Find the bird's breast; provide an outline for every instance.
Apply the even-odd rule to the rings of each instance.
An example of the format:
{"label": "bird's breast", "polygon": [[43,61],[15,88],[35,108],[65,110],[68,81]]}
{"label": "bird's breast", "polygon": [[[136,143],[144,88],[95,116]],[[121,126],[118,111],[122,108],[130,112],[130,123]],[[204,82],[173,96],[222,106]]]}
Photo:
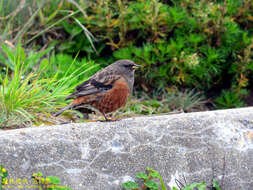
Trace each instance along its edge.
{"label": "bird's breast", "polygon": [[109,90],[105,93],[104,94],[99,101],[95,103],[94,107],[98,109],[100,112],[109,113],[114,111],[124,106],[125,106],[126,103],[130,94],[130,90],[126,81],[122,76],[120,79],[114,82],[113,87],[113,88]]}

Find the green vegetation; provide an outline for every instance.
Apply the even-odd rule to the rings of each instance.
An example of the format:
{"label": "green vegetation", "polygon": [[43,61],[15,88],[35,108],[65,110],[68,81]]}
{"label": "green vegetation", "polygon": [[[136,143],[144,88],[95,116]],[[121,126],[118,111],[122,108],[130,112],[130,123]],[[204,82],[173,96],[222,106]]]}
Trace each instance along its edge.
{"label": "green vegetation", "polygon": [[[27,55],[19,43],[16,49],[11,49],[4,45],[2,47],[6,58],[4,63],[9,66],[5,73],[0,76],[0,107],[1,113],[0,122],[0,126],[27,125],[29,122],[41,120],[46,120],[50,116],[51,112],[55,111],[59,108],[67,104],[64,100],[67,95],[71,92],[77,83],[88,78],[98,67],[98,65],[92,62],[86,62],[86,60],[77,61],[67,56],[63,57],[59,55],[55,57],[51,55],[51,59],[44,58],[38,63],[41,57],[46,54],[48,50],[39,53],[31,52]],[[62,61],[62,64],[54,63],[56,61]]]}
{"label": "green vegetation", "polygon": [[61,185],[61,181],[59,177],[53,176],[51,176],[43,177],[43,174],[40,172],[36,173],[35,172],[32,176],[34,180],[35,179],[39,185],[40,185],[39,190],[72,190],[72,189],[65,186],[63,186]]}
{"label": "green vegetation", "polygon": [[[140,173],[136,174],[136,178],[141,179],[143,180],[143,184],[140,188],[138,184],[132,181],[128,181],[122,184],[122,187],[125,189],[136,190],[143,190],[147,189],[154,190],[167,190],[167,189],[161,176],[158,171],[155,170],[151,168],[147,168],[148,174],[148,175],[145,173]],[[173,187],[173,190],[205,190],[207,189],[205,181],[201,183],[193,183],[179,188],[175,187]],[[216,190],[221,190],[220,186],[218,182],[214,180],[212,185],[211,189]],[[158,182],[154,180],[157,179],[159,180],[159,183],[156,183]],[[159,185],[160,183],[160,187]]]}
{"label": "green vegetation", "polygon": [[147,93],[141,92],[134,97],[129,100],[126,106],[115,113],[114,115],[120,118],[129,116],[140,115],[158,114],[162,113],[175,112],[173,113],[182,112],[189,112],[199,110],[205,110],[205,104],[206,102],[203,96],[200,92],[196,92],[193,90],[186,90],[181,92],[176,89],[171,89],[171,92],[167,93],[164,93],[160,96],[156,93],[149,95]]}
{"label": "green vegetation", "polygon": [[[229,108],[247,106],[252,95],[253,76],[253,2],[249,0],[208,0],[198,1],[190,0],[186,1],[160,0],[113,1],[107,0],[86,1],[76,0],[57,0],[53,1],[29,0],[14,1],[2,0],[0,4],[0,43],[4,45],[0,49],[0,71],[1,75],[0,90],[0,110],[0,126],[6,126],[7,120],[14,121],[10,125],[30,122],[38,120],[38,113],[42,118],[49,117],[49,113],[66,104],[63,98],[75,86],[87,78],[96,71],[118,59],[130,59],[143,66],[136,74],[135,96],[129,101],[127,107],[116,113],[116,116],[130,116],[139,114],[165,113],[177,110],[188,111]],[[70,77],[73,81],[69,82]]]}
{"label": "green vegetation", "polygon": [[[41,172],[40,172],[32,174],[32,178],[35,179],[32,181],[33,185],[37,185],[39,190],[71,190],[73,189],[61,185],[61,180],[58,178],[60,177],[52,176],[43,177],[43,176]],[[7,185],[8,185],[8,178],[7,180],[8,173],[5,168],[1,165],[0,166],[0,190],[2,190],[6,184]],[[22,184],[25,186],[25,185],[29,185],[27,179],[26,180],[26,184]],[[16,184],[18,185],[16,186],[21,185],[21,181],[20,184]],[[10,185],[14,185],[15,183],[13,184],[9,184]],[[30,185],[32,185],[31,183]]]}
{"label": "green vegetation", "polygon": [[[144,173],[138,173],[135,178],[141,179],[143,180],[143,184],[141,187],[136,183],[132,181],[128,181],[122,184],[123,189],[139,190],[143,190],[147,189],[154,190],[167,190],[167,189],[161,176],[158,171],[155,170],[151,168],[147,168],[148,174]],[[55,176],[49,176],[43,177],[43,175],[41,172],[37,172],[32,175],[33,183],[38,185],[38,189],[41,190],[70,190],[72,189],[62,185],[61,186],[61,181],[59,177]],[[205,182],[201,182],[203,183],[193,183],[185,186],[181,183],[179,184],[183,187],[176,188],[178,187],[173,187],[173,190],[204,190],[207,188]],[[2,190],[3,186],[8,184],[8,180],[7,179],[8,173],[5,168],[1,165],[0,166],[0,190]],[[216,180],[213,180],[213,183],[211,189],[216,190],[221,190],[221,188],[219,184]]]}
{"label": "green vegetation", "polygon": [[1,165],[0,166],[0,190],[2,190],[4,185],[6,185],[8,173],[5,168]]}

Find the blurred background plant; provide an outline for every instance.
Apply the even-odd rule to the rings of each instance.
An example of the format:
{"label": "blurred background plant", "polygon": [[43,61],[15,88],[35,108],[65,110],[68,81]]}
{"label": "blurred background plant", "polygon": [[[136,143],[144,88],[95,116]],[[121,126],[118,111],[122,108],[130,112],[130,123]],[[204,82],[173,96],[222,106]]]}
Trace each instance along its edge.
{"label": "blurred background plant", "polygon": [[[190,111],[229,108],[253,105],[253,74],[253,2],[249,0],[206,0],[200,1],[190,0],[186,1],[182,0],[175,1],[171,0],[145,0],[127,1],[119,0],[115,1],[105,0],[86,1],[80,0],[23,0],[17,1],[1,0],[0,5],[0,43],[5,45],[0,48],[0,71],[2,78],[6,78],[10,81],[16,77],[15,72],[20,72],[12,60],[14,55],[10,53],[21,43],[26,56],[20,63],[29,65],[26,72],[21,75],[27,78],[30,73],[37,73],[44,63],[47,72],[41,72],[39,79],[49,79],[57,73],[57,80],[64,80],[64,76],[69,76],[73,73],[79,74],[86,70],[84,78],[75,78],[69,88],[84,80],[99,69],[118,59],[130,59],[143,66],[136,74],[135,94],[128,103],[127,107],[116,114],[129,116],[139,114],[165,113],[176,110]],[[55,103],[52,107],[56,109],[59,102]],[[82,70],[78,69],[82,66]],[[30,80],[27,84],[31,84]]]}

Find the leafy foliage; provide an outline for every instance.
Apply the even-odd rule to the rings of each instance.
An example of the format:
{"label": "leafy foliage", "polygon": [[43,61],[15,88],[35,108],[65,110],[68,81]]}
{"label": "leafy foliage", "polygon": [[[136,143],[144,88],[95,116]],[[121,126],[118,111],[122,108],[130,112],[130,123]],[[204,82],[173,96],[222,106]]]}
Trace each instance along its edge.
{"label": "leafy foliage", "polygon": [[45,190],[70,190],[72,189],[65,186],[60,185],[61,183],[61,181],[59,177],[55,176],[51,176],[43,177],[43,174],[40,172],[36,173],[35,172],[32,176],[37,182],[40,185],[39,189],[42,190],[42,189]]}
{"label": "leafy foliage", "polygon": [[236,93],[234,93],[230,91],[224,91],[226,90],[222,91],[221,95],[215,99],[216,105],[219,108],[226,108],[243,107],[241,106],[245,105],[243,101],[241,100],[240,96]]}
{"label": "leafy foliage", "polygon": [[1,165],[0,166],[0,190],[2,190],[4,185],[6,184],[7,180],[8,173],[5,168]]}
{"label": "leafy foliage", "polygon": [[[140,173],[136,174],[136,178],[143,179],[143,184],[140,188],[138,184],[132,181],[128,181],[122,184],[122,187],[125,189],[138,190],[143,190],[147,189],[154,190],[159,190],[159,189],[163,190],[167,190],[167,188],[164,183],[161,176],[158,171],[155,170],[151,168],[147,168],[148,174],[148,175],[145,173]],[[178,188],[174,186],[171,188],[174,190],[206,190],[207,188],[206,183],[204,182],[200,183],[194,183]],[[214,190],[221,190],[221,188],[219,184],[216,180],[214,180],[211,188]],[[154,179],[156,179],[156,178],[160,180],[160,187],[158,184]]]}
{"label": "leafy foliage", "polygon": [[[144,183],[141,189],[147,189],[147,188],[151,190],[159,190],[159,185],[153,180],[152,179],[158,178],[160,180],[161,188],[162,190],[166,190],[166,187],[162,179],[162,178],[159,173],[155,170],[151,168],[147,168],[148,174],[148,175],[144,173],[140,173],[136,174],[136,178],[143,179]],[[140,188],[139,187],[137,183],[130,181],[128,181],[122,184],[123,189],[124,188],[127,189],[131,189],[135,190]]]}

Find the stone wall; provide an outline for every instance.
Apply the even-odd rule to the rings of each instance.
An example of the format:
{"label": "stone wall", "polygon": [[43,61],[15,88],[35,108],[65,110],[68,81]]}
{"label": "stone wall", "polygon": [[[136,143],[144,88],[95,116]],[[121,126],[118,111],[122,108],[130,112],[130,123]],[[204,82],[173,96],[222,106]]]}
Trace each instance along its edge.
{"label": "stone wall", "polygon": [[[139,172],[144,172],[146,167],[150,167],[159,171],[168,187],[175,185],[175,178],[184,183],[183,175],[188,183],[206,181],[210,183],[213,178],[223,182],[223,190],[253,190],[253,108],[236,109],[182,114],[129,118],[116,122],[94,122],[78,124],[70,124],[54,126],[47,126],[4,131],[0,131],[0,164],[4,165],[8,172],[10,178],[30,179],[32,173],[40,171],[44,174],[59,176],[64,184],[75,190],[112,190],[121,189],[120,184],[125,181],[131,179],[135,180],[134,175]],[[11,188],[20,190],[22,188]],[[22,189],[31,189],[26,187]]]}

